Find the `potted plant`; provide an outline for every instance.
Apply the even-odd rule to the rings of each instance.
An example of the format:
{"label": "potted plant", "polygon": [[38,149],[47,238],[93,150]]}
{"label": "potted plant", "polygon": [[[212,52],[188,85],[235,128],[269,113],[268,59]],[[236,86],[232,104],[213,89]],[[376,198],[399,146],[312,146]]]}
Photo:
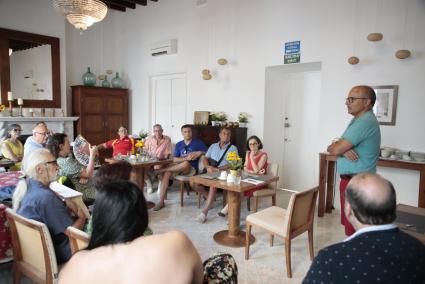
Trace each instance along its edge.
{"label": "potted plant", "polygon": [[222,121],[223,122],[226,121],[227,117],[227,115],[223,112],[213,112],[211,115],[212,126],[220,126]]}
{"label": "potted plant", "polygon": [[248,115],[249,117],[248,113],[244,112],[240,112],[238,116],[239,126],[242,127],[246,127],[248,122]]}
{"label": "potted plant", "polygon": [[236,184],[240,184],[240,179],[241,173],[240,175],[241,170],[243,167],[243,162],[241,158],[238,154],[237,152],[229,152],[227,155],[226,159],[229,163],[230,169],[230,175],[228,175],[228,182],[232,182]]}
{"label": "potted plant", "polygon": [[143,141],[149,136],[149,132],[142,129],[139,133],[139,139]]}

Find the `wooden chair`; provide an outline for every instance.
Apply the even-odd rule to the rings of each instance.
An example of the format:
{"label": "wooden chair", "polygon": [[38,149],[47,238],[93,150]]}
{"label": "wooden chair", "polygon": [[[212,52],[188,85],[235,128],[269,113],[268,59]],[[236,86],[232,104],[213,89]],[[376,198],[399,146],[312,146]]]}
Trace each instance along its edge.
{"label": "wooden chair", "polygon": [[314,256],[313,245],[313,232],[314,214],[318,190],[318,186],[309,190],[301,192],[286,190],[293,193],[289,202],[288,208],[286,210],[279,207],[273,206],[259,212],[248,215],[246,219],[246,232],[245,255],[245,259],[249,259],[249,252],[251,229],[252,226],[256,226],[262,228],[270,233],[270,246],[273,246],[274,235],[277,235],[283,238],[285,242],[285,252],[287,275],[288,279],[292,277],[291,264],[291,240],[304,232],[308,231],[308,235],[310,258],[312,261]]}
{"label": "wooden chair", "polygon": [[[253,196],[254,204],[253,212],[257,212],[258,206],[258,200],[259,198],[270,197],[272,198],[272,206],[276,206],[276,197],[277,181],[270,184],[266,188],[253,192]],[[274,176],[278,176],[279,164],[275,163],[269,163],[268,166],[268,173]],[[248,208],[250,207],[249,205]]]}
{"label": "wooden chair", "polygon": [[12,209],[8,208],[6,214],[10,227],[12,239],[12,243],[14,258],[14,283],[20,283],[22,273],[37,283],[57,283],[58,273],[58,268],[54,248],[50,234],[46,225],[37,221],[25,218],[15,213]]}
{"label": "wooden chair", "polygon": [[[189,176],[183,175],[178,175],[173,178],[180,182],[180,204],[182,208],[184,206],[183,201],[184,194],[185,188],[188,196],[190,191]],[[204,166],[203,161],[205,157],[204,155],[200,157],[198,164],[198,172],[200,173],[204,170]],[[198,194],[198,208],[200,208],[201,194],[196,193]]]}
{"label": "wooden chair", "polygon": [[86,233],[74,227],[70,226],[66,229],[66,233],[69,239],[71,251],[72,253],[73,254],[87,247],[90,239],[90,236]]}

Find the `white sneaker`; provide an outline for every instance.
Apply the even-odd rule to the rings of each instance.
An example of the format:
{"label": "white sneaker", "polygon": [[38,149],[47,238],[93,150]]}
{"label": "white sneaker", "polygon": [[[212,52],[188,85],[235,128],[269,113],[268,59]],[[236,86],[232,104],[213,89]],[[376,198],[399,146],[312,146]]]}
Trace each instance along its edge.
{"label": "white sneaker", "polygon": [[152,184],[149,178],[145,180],[147,191],[148,194],[151,194],[153,191]]}
{"label": "white sneaker", "polygon": [[201,223],[205,223],[206,219],[207,219],[206,215],[202,212],[194,219],[198,222]]}

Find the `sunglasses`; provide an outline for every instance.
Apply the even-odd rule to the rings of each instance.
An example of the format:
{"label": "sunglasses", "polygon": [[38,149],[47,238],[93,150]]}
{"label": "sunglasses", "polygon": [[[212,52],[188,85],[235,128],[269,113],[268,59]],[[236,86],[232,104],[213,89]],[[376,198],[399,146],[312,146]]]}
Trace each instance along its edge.
{"label": "sunglasses", "polygon": [[13,129],[14,132],[22,132],[22,130],[20,129]]}

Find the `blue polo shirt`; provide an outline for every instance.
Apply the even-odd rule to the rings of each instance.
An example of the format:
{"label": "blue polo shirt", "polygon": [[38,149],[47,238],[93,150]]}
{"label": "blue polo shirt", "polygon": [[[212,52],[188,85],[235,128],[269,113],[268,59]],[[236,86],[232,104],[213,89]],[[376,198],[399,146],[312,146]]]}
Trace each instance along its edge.
{"label": "blue polo shirt", "polygon": [[29,179],[27,185],[28,187],[27,192],[21,202],[17,213],[23,217],[44,223],[48,227],[53,243],[58,264],[68,261],[71,256],[71,254],[68,237],[64,233],[67,227],[72,225],[73,221],[63,201],[60,200],[55,193],[38,181],[33,179]]}
{"label": "blue polo shirt", "polygon": [[376,164],[379,158],[381,137],[379,123],[372,110],[366,112],[358,118],[353,118],[342,136],[342,138],[354,145],[353,150],[358,154],[359,158],[357,161],[353,161],[349,160],[343,156],[338,157],[337,162],[337,171],[341,174],[355,174],[363,172],[376,172]]}
{"label": "blue polo shirt", "polygon": [[[218,162],[226,150],[228,146],[231,142],[229,142],[226,144],[221,148],[220,149],[219,142],[211,145],[208,150],[206,154],[206,157],[211,158]],[[219,167],[224,166],[228,164],[227,158],[227,154],[231,152],[235,152],[238,153],[238,149],[233,145],[231,145],[229,149],[227,151],[224,157],[218,166]]]}
{"label": "blue polo shirt", "polygon": [[29,136],[26,140],[24,146],[24,157],[28,156],[31,152],[37,149],[40,149],[44,148],[44,145],[39,143],[35,141],[34,140],[32,136]]}
{"label": "blue polo shirt", "polygon": [[[183,157],[192,152],[200,151],[204,152],[208,150],[205,144],[201,140],[197,139],[192,139],[189,144],[185,144],[184,140],[181,141],[176,144],[174,152],[174,157]],[[198,171],[198,169],[199,157],[198,159],[189,161],[192,167]]]}

